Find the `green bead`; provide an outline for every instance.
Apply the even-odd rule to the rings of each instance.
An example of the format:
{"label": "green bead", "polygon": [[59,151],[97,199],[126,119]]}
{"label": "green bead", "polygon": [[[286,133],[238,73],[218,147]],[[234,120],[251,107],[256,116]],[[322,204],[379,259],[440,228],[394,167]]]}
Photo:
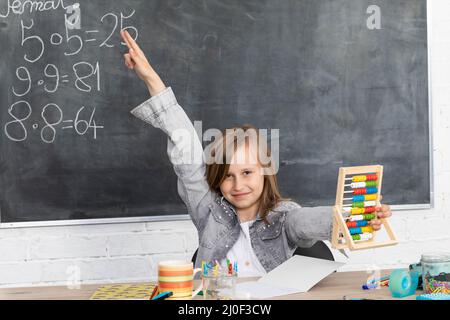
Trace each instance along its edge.
{"label": "green bead", "polygon": [[352,207],[355,208],[364,208],[364,202],[353,202]]}
{"label": "green bead", "polygon": [[367,181],[366,183],[366,187],[377,187],[377,181]]}

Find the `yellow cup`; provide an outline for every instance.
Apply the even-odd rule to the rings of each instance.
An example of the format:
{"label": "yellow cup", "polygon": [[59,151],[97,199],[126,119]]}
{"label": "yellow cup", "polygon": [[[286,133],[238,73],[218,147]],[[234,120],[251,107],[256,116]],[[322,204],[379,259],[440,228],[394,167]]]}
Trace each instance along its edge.
{"label": "yellow cup", "polygon": [[196,273],[201,272],[201,268],[194,269],[192,262],[177,260],[169,260],[167,261],[162,261],[158,263],[158,289],[159,293],[170,291],[174,294],[167,300],[189,300],[196,296],[202,289],[202,284],[200,283],[199,287],[193,292],[193,280]]}

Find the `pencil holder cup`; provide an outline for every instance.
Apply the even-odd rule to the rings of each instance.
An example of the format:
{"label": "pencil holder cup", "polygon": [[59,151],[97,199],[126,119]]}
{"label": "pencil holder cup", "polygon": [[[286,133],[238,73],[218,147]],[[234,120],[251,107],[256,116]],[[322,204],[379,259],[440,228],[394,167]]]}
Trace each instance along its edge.
{"label": "pencil holder cup", "polygon": [[219,273],[217,274],[212,273],[202,276],[203,290],[203,294],[204,300],[230,300],[235,297],[235,293],[237,277],[236,273],[231,274],[225,273]]}

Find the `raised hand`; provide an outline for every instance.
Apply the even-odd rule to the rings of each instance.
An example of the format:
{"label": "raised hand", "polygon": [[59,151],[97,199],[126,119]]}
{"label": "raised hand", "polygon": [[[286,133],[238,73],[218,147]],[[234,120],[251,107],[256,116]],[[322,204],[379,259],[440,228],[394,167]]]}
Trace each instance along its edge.
{"label": "raised hand", "polygon": [[133,38],[129,34],[127,31],[121,31],[120,33],[122,38],[126,44],[130,52],[124,54],[125,65],[130,69],[134,69],[136,73],[140,79],[144,81],[148,88],[151,96],[153,96],[159,93],[165,89],[165,86],[159,76],[150,64],[145,55]]}

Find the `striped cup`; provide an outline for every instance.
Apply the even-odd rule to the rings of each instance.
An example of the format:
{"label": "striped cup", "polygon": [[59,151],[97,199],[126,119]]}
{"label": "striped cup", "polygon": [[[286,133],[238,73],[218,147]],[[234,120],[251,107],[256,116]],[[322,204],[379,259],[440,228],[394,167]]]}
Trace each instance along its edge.
{"label": "striped cup", "polygon": [[167,300],[174,299],[172,300],[181,299],[191,299],[199,293],[202,289],[202,285],[201,282],[199,286],[193,293],[193,278],[197,272],[201,272],[201,268],[194,269],[192,262],[177,260],[169,260],[167,261],[162,261],[158,263],[158,292],[163,292],[170,291],[174,294]]}

